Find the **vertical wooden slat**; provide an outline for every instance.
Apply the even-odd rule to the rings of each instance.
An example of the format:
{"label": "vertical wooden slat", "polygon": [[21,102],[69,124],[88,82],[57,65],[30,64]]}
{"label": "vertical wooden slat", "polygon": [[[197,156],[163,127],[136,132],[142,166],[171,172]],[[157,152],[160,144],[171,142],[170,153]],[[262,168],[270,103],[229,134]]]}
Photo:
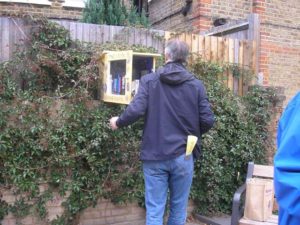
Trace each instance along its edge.
{"label": "vertical wooden slat", "polygon": [[141,40],[141,45],[143,46],[147,46],[147,42],[146,29],[142,29],[140,30]]}
{"label": "vertical wooden slat", "polygon": [[220,63],[224,62],[224,55],[225,51],[224,44],[224,39],[220,37],[217,37],[217,59],[218,63]]}
{"label": "vertical wooden slat", "polygon": [[3,18],[2,25],[4,28],[2,34],[2,47],[1,45],[2,51],[2,61],[5,61],[9,59],[10,51],[9,41],[9,37],[10,29],[9,31],[10,25],[9,27],[10,21],[9,23],[9,18]]}
{"label": "vertical wooden slat", "polygon": [[[239,41],[238,39],[234,39],[234,64],[237,68],[239,65],[238,66],[239,61]],[[233,78],[233,90],[236,95],[238,93],[239,83],[239,78],[235,76]]]}
{"label": "vertical wooden slat", "polygon": [[[234,39],[229,39],[229,59],[228,61],[231,66],[233,65],[234,61]],[[227,84],[229,89],[233,90],[233,76],[232,71],[229,71],[228,76],[228,82]]]}
{"label": "vertical wooden slat", "polygon": [[187,33],[186,32],[185,41],[189,47],[190,51],[192,50],[192,34],[191,33]]}
{"label": "vertical wooden slat", "polygon": [[3,54],[3,49],[2,45],[3,39],[3,33],[6,32],[5,27],[3,25],[3,20],[0,16],[0,31],[3,31],[1,32],[0,33],[0,64],[3,60],[2,61]]}
{"label": "vertical wooden slat", "polygon": [[[223,40],[224,46],[224,54],[223,61],[225,64],[229,64],[229,40],[228,38],[224,38]],[[226,86],[228,86],[228,81],[229,71],[228,68],[225,72],[224,70],[223,77],[223,81]]]}
{"label": "vertical wooden slat", "polygon": [[205,59],[205,41],[204,36],[199,36],[198,49],[198,53],[202,59]]}
{"label": "vertical wooden slat", "polygon": [[101,44],[104,43],[104,39],[103,26],[97,26],[97,43]]}
{"label": "vertical wooden slat", "polygon": [[[243,54],[243,64],[244,64],[243,68],[246,70],[250,70],[250,50],[251,52],[250,43],[252,42],[248,41],[244,41]],[[244,84],[243,90],[243,94],[245,94],[245,92],[248,88],[248,85],[249,79],[247,76],[247,83]]]}
{"label": "vertical wooden slat", "polygon": [[90,28],[89,37],[89,41],[93,43],[96,43],[97,35],[96,29],[97,25],[93,24],[92,24]]}
{"label": "vertical wooden slat", "polygon": [[[239,60],[238,62],[241,69],[243,69],[244,68],[243,63],[244,65],[243,56],[243,51],[244,45],[244,41],[240,41],[239,44]],[[244,77],[242,73],[241,76],[239,78],[238,91],[238,95],[241,96],[243,95],[243,87]]]}
{"label": "vertical wooden slat", "polygon": [[89,26],[91,24],[88,24],[82,23],[83,27],[83,41],[85,42],[89,42],[90,40],[89,41],[90,35],[90,30],[91,30]]}
{"label": "vertical wooden slat", "polygon": [[[151,30],[147,30],[146,35],[146,37],[147,41],[146,39],[147,45],[147,47],[151,47],[152,46],[152,42],[153,36]],[[166,38],[166,35],[165,33],[164,39],[165,38]],[[165,41],[166,40],[168,39],[165,39]]]}
{"label": "vertical wooden slat", "polygon": [[141,30],[139,29],[134,29],[135,31],[135,44],[140,45],[141,43]]}
{"label": "vertical wooden slat", "polygon": [[[251,44],[251,48],[252,46],[250,56],[249,66],[251,70],[255,73],[256,69],[256,43],[254,40]],[[255,78],[253,78],[250,82],[252,85],[255,84]]]}
{"label": "vertical wooden slat", "polygon": [[199,50],[198,46],[199,44],[199,35],[193,34],[192,33],[192,38],[191,51],[192,53],[197,54]]}
{"label": "vertical wooden slat", "polygon": [[83,32],[82,23],[76,23],[76,37],[75,38],[80,41],[84,40],[83,39]]}
{"label": "vertical wooden slat", "polygon": [[211,51],[210,56],[211,54],[211,59],[210,59],[211,61],[216,63],[218,58],[218,38],[213,36],[211,36]]}
{"label": "vertical wooden slat", "polygon": [[205,38],[204,36],[204,48],[205,50],[204,59],[207,61],[211,60],[211,38],[210,36],[206,36]]}
{"label": "vertical wooden slat", "polygon": [[71,39],[75,40],[76,38],[76,23],[74,22],[70,22],[70,35]]}

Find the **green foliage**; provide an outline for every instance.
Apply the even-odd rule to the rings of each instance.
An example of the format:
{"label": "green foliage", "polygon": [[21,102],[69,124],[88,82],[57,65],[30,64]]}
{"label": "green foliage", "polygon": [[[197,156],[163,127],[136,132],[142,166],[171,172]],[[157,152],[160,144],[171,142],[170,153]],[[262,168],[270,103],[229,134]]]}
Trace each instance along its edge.
{"label": "green foliage", "polygon": [[147,18],[144,12],[140,15],[138,14],[135,6],[130,1],[130,7],[131,8],[127,9],[123,2],[119,0],[88,0],[84,9],[83,14],[83,22],[89,23],[100,24],[114,25],[133,26],[139,26],[148,27],[149,23]]}
{"label": "green foliage", "polygon": [[[67,199],[63,204],[65,208],[64,214],[50,222],[57,225],[72,224],[80,211],[95,204],[99,198],[105,198],[117,203],[134,200],[143,204],[144,191],[139,154],[139,148],[143,123],[139,122],[127,128],[112,132],[108,125],[109,118],[119,114],[125,107],[93,100],[98,96],[97,90],[99,73],[97,59],[101,50],[122,50],[131,49],[142,52],[155,50],[138,46],[128,46],[112,43],[98,47],[72,42],[65,30],[45,20],[35,20],[32,43],[26,51],[20,51],[10,62],[0,64],[0,189],[9,190],[13,187],[18,200],[14,204],[0,203],[0,218],[10,212],[21,218],[30,213],[35,213],[43,220],[48,215],[44,204],[52,198],[54,191]],[[236,187],[243,182],[247,161],[264,162],[267,136],[267,126],[270,115],[270,108],[276,99],[272,91],[255,87],[243,98],[234,95],[216,78],[227,67],[196,60],[191,68],[196,75],[204,81],[216,118],[215,127],[203,138],[203,160],[196,163],[195,176],[193,184],[192,197],[197,204],[198,210],[206,213],[227,212],[230,208],[232,195]],[[49,188],[42,193],[39,187],[44,183]]]}
{"label": "green foliage", "polygon": [[194,73],[198,74],[199,78],[205,82],[209,98],[213,108],[216,118],[216,122],[214,127],[209,133],[204,135],[202,144],[203,156],[203,160],[196,163],[196,169],[195,180],[193,184],[192,196],[196,203],[200,212],[210,214],[217,212],[223,212],[228,213],[231,209],[231,203],[234,191],[244,181],[247,162],[252,161],[259,163],[266,163],[266,149],[272,146],[267,141],[268,133],[267,126],[270,119],[271,111],[271,104],[274,100],[275,94],[270,90],[266,90],[260,87],[254,87],[243,97],[236,96],[222,84],[222,81],[217,81],[219,76],[228,66],[223,67],[215,64],[208,64],[202,61],[198,61],[192,67]]}

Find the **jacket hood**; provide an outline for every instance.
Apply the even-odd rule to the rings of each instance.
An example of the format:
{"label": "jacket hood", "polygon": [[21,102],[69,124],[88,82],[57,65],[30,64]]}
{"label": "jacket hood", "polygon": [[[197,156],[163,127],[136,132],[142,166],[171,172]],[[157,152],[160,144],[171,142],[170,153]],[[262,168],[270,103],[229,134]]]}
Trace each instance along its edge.
{"label": "jacket hood", "polygon": [[178,85],[187,81],[195,79],[193,75],[186,70],[184,66],[180,63],[176,62],[169,62],[158,71],[160,77],[159,77],[162,82],[171,85]]}

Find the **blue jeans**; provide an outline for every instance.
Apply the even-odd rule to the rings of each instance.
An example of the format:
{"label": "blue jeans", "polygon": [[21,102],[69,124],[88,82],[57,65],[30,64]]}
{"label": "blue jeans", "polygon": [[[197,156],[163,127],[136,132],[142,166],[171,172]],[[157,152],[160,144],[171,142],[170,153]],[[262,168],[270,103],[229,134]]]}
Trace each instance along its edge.
{"label": "blue jeans", "polygon": [[187,211],[188,199],[193,177],[194,167],[194,163],[192,155],[187,159],[185,158],[185,154],[184,154],[174,159],[161,161],[143,161],[143,168],[145,184],[146,221],[146,225],[162,225],[166,202],[167,201],[168,189],[170,193],[170,211],[167,225],[184,225],[187,217]]}

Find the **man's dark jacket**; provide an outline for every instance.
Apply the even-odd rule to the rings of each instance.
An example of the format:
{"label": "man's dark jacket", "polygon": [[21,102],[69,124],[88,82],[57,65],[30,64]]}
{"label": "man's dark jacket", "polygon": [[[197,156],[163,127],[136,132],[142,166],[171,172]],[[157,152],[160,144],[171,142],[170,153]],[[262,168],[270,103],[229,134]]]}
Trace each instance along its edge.
{"label": "man's dark jacket", "polygon": [[[157,72],[146,75],[141,78],[138,92],[126,109],[120,116],[116,123],[119,128],[126,126],[136,121],[141,117],[145,118],[144,128],[141,151],[141,160],[165,160],[174,158],[185,153],[187,138],[188,135],[195,135],[200,139],[202,134],[206,132],[213,126],[214,120],[214,116],[207,97],[205,88],[202,82],[189,73],[181,63],[175,63],[171,62],[160,68]],[[200,141],[193,151],[195,157],[198,157],[200,153]]]}

